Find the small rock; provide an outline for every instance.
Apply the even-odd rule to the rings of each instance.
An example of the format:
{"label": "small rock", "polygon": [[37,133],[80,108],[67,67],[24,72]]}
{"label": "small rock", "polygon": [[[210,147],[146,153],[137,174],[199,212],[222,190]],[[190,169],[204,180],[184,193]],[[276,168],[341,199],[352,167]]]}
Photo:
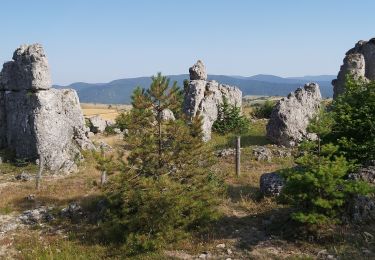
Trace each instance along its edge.
{"label": "small rock", "polygon": [[169,109],[165,109],[160,113],[160,117],[162,121],[166,121],[170,120],[175,121],[175,117],[173,112]]}
{"label": "small rock", "polygon": [[30,174],[26,172],[23,171],[21,174],[19,174],[16,176],[15,177],[16,180],[25,181],[25,182],[31,180],[32,178]]}
{"label": "small rock", "polygon": [[99,148],[105,151],[109,151],[112,150],[112,147],[106,143],[102,141],[101,141],[99,145]]}
{"label": "small rock", "polygon": [[122,130],[121,132],[120,128],[115,128],[113,129],[114,133],[118,134],[122,134]]}
{"label": "small rock", "polygon": [[276,157],[285,158],[291,157],[291,151],[287,150],[276,149],[278,150],[274,150],[273,153]]}
{"label": "small rock", "polygon": [[48,222],[54,219],[54,217],[49,213],[50,209],[51,208],[42,207],[37,208],[32,210],[27,210],[22,213],[19,217],[19,219],[23,224],[30,225],[34,225],[39,224],[42,222]]}
{"label": "small rock", "polygon": [[223,243],[219,244],[215,247],[218,248],[225,248],[225,244]]}
{"label": "small rock", "polygon": [[98,133],[102,133],[104,132],[106,127],[107,127],[107,121],[103,119],[98,115],[94,116],[89,118],[90,126],[90,131],[94,133],[94,134]]}
{"label": "small rock", "polygon": [[268,196],[278,196],[281,192],[284,185],[284,181],[282,177],[279,174],[275,173],[266,173],[261,175],[260,180],[260,191],[263,195]]}
{"label": "small rock", "polygon": [[270,162],[272,158],[272,151],[270,149],[260,146],[262,147],[257,147],[253,148],[253,155],[254,155],[256,160],[259,161],[266,161]]}
{"label": "small rock", "polygon": [[232,254],[232,250],[231,249],[227,249],[227,254],[230,255]]}
{"label": "small rock", "polygon": [[228,149],[224,149],[216,151],[215,154],[219,157],[225,157],[235,155],[235,149],[229,148]]}
{"label": "small rock", "polygon": [[31,201],[35,201],[35,195],[33,194],[29,194],[26,198],[26,200]]}
{"label": "small rock", "polygon": [[68,207],[62,209],[61,211],[61,215],[64,217],[70,218],[71,219],[75,219],[80,217],[84,214],[83,213],[81,206],[76,202],[72,202],[70,203],[69,203]]}
{"label": "small rock", "polygon": [[86,135],[88,138],[91,138],[95,136],[95,134],[94,133],[90,131],[91,132],[87,132]]}

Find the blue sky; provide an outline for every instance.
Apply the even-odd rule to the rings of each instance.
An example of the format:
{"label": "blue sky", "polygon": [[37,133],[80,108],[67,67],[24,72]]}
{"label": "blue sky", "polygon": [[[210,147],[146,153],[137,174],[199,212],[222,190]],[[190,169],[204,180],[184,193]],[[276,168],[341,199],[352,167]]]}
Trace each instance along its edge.
{"label": "blue sky", "polygon": [[54,83],[59,84],[67,84],[78,81],[91,82],[107,82],[114,79],[141,76],[149,76],[159,71],[165,74],[178,74],[187,73],[189,67],[198,59],[204,60],[209,74],[241,75],[246,76],[262,73],[284,76],[294,76],[328,74],[336,74],[346,51],[359,40],[375,37],[375,1],[371,0],[257,0],[191,0],[187,1],[177,0],[66,0],[62,1],[40,0],[0,0],[0,63],[10,60],[13,52],[20,44],[38,42],[43,44],[48,55]]}

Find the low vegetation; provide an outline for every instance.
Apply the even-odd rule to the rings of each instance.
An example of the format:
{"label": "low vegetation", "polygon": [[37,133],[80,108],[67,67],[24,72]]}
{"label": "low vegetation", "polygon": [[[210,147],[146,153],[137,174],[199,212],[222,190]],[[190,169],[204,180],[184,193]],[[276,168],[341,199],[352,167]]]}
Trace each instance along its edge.
{"label": "low vegetation", "polygon": [[273,109],[276,104],[276,101],[270,100],[266,100],[265,102],[261,103],[257,103],[252,106],[251,116],[260,119],[264,118],[269,119],[271,115]]}

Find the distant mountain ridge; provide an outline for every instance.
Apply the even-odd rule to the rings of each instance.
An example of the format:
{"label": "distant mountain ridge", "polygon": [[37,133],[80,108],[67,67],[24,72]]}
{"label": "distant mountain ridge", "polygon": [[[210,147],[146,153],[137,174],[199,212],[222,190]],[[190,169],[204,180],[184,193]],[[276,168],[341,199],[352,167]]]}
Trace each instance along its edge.
{"label": "distant mountain ridge", "polygon": [[[309,82],[314,82],[319,83],[323,97],[332,97],[333,94],[331,82],[337,76],[329,75],[308,76],[300,77],[289,77],[285,78],[272,75],[260,74],[248,77],[217,75],[208,75],[208,80],[215,80],[221,83],[236,86],[240,88],[244,95],[286,96],[291,92]],[[71,88],[76,90],[80,99],[80,102],[85,103],[120,104],[130,104],[132,92],[137,85],[145,88],[149,87],[151,81],[151,77],[138,77],[136,78],[119,79],[106,83],[90,83],[78,82],[65,86],[54,85],[55,88]],[[189,78],[189,74],[183,74],[179,75],[169,75],[171,82],[176,81],[181,88],[183,85],[183,80]]]}

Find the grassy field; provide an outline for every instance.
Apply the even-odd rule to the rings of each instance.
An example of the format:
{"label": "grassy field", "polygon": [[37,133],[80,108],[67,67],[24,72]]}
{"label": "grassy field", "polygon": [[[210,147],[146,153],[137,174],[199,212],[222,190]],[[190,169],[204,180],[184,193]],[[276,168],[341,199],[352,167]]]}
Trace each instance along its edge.
{"label": "grassy field", "polygon": [[106,120],[110,120],[114,121],[118,114],[124,111],[130,110],[131,106],[129,105],[112,105],[100,104],[86,103],[82,103],[81,106],[83,113],[85,117],[89,117],[93,116],[98,115],[104,119]]}
{"label": "grassy field", "polygon": [[[357,227],[334,227],[330,230],[313,235],[291,224],[288,217],[291,209],[278,203],[272,198],[262,198],[259,191],[259,179],[261,174],[278,170],[293,165],[293,158],[274,158],[269,162],[256,161],[251,150],[258,145],[264,145],[275,150],[265,137],[266,120],[252,121],[250,129],[242,138],[241,175],[236,177],[233,156],[218,159],[214,171],[225,173],[227,193],[223,195],[220,211],[222,216],[209,233],[196,235],[178,244],[168,245],[166,251],[138,256],[132,259],[193,259],[208,251],[216,259],[326,259],[332,256],[342,259],[371,259],[375,250],[375,225]],[[8,220],[15,217],[25,210],[41,206],[52,206],[54,212],[58,212],[70,202],[77,201],[88,211],[101,199],[100,173],[95,167],[95,161],[91,153],[86,153],[84,162],[80,165],[78,173],[67,175],[49,175],[44,177],[41,190],[35,190],[35,181],[21,182],[15,180],[14,176],[24,170],[34,175],[38,169],[32,165],[17,165],[6,163],[0,164],[0,227],[4,226]],[[56,217],[54,221],[35,227],[21,226],[17,229],[9,232],[4,236],[0,235],[0,258],[21,259],[122,259],[120,246],[102,243],[97,233],[98,225],[89,221],[72,221]],[[234,135],[223,136],[214,134],[212,140],[208,143],[214,150],[233,147]],[[104,140],[114,148],[111,153],[116,154],[116,150],[123,148],[126,143],[121,136],[113,136],[97,135],[93,141],[97,143]],[[83,110],[104,115],[109,110],[116,114],[117,108],[83,104]],[[32,193],[36,198],[31,201],[26,198]],[[225,248],[217,246],[225,243]]]}

